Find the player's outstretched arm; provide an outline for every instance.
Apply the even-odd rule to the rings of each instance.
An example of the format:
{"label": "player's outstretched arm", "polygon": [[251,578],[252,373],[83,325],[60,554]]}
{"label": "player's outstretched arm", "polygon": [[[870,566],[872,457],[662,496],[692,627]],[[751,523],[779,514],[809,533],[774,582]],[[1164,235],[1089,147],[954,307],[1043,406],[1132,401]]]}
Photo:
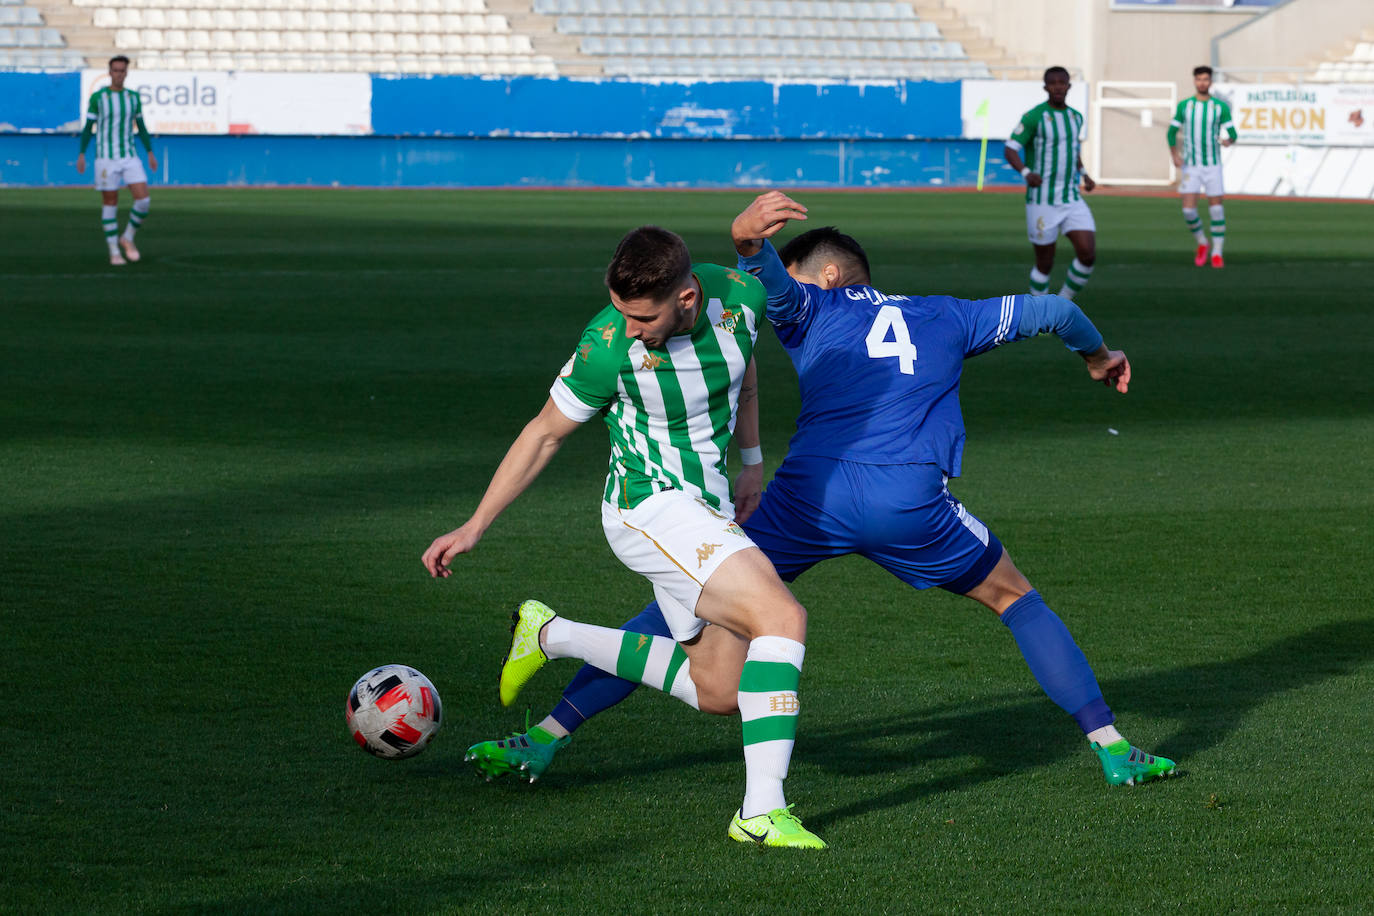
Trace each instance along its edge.
{"label": "player's outstretched arm", "polygon": [[1082,354],[1090,375],[1094,380],[1101,381],[1109,387],[1113,387],[1120,393],[1127,393],[1131,372],[1129,361],[1122,351],[1109,350],[1104,343],[1095,352]]}
{"label": "player's outstretched arm", "polygon": [[770,191],[758,197],[736,217],[732,224],[731,233],[737,252],[740,256],[747,257],[757,253],[762,246],[762,241],[773,236],[791,220],[806,220],[807,208],[793,200],[781,191]]}
{"label": "player's outstretched arm", "polygon": [[547,465],[564,441],[581,423],[565,416],[550,398],[538,416],[529,422],[510,448],[497,469],[483,497],[470,519],[458,528],[434,540],[422,556],[422,562],[433,577],[447,577],[452,574],[449,566],[453,557],[472,550],[492,523],[537,477]]}

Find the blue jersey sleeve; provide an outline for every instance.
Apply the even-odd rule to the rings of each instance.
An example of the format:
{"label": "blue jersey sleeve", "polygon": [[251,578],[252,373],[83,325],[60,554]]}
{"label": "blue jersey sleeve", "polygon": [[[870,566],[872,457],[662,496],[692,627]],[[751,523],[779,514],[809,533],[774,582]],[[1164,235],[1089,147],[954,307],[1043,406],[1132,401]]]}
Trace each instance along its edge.
{"label": "blue jersey sleeve", "polygon": [[[785,332],[788,337],[803,334],[810,321],[814,300],[811,292],[813,287],[797,282],[787,272],[771,242],[764,240],[760,251],[749,257],[738,257],[739,268],[757,277],[767,293],[766,314],[781,337]],[[792,326],[796,329],[786,328],[780,326]]]}
{"label": "blue jersey sleeve", "polygon": [[1035,296],[1016,296],[1024,301],[1014,340],[1030,338],[1044,332],[1051,332],[1057,335],[1069,349],[1081,354],[1092,353],[1103,345],[1103,337],[1078,306],[1071,301],[1055,295]]}
{"label": "blue jersey sleeve", "polygon": [[1013,338],[1021,319],[1021,303],[1025,296],[1009,295],[991,299],[977,300],[952,300],[965,325],[965,356],[970,357],[986,352]]}

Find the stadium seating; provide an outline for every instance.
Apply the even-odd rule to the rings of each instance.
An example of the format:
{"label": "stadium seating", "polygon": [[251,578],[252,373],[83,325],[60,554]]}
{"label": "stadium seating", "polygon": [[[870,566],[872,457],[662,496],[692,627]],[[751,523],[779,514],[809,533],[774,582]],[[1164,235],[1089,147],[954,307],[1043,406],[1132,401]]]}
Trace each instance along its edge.
{"label": "stadium seating", "polygon": [[1319,63],[1310,78],[1314,81],[1321,82],[1374,83],[1374,41],[1361,41],[1356,43],[1352,51],[1341,59]]}
{"label": "stadium seating", "polygon": [[[986,64],[970,59],[959,42],[945,40],[935,23],[918,19],[910,3],[879,0],[529,0],[528,13],[513,12],[523,29],[512,28],[511,17],[489,10],[484,0],[70,0],[74,7],[88,11],[92,26],[109,32],[112,46],[131,55],[137,67],[310,71],[350,70],[427,73],[576,74],[642,78],[943,79],[990,75]],[[0,0],[0,48],[63,48],[62,40],[24,0]],[[535,51],[544,34],[559,57]]]}

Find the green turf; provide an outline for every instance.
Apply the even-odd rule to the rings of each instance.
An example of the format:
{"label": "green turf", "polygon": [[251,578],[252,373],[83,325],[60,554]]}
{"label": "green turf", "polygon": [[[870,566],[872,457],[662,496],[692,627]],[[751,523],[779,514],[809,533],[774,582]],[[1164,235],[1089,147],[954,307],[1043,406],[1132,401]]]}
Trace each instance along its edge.
{"label": "green turf", "polygon": [[[970,440],[958,493],[996,532],[1084,647],[1128,737],[1181,762],[1182,778],[1135,789],[1109,789],[1072,722],[1039,693],[1010,637],[984,609],[941,592],[914,593],[860,560],[842,560],[804,575],[795,589],[812,614],[801,726],[787,791],[806,823],[833,845],[821,856],[740,848],[724,835],[743,788],[737,722],[704,717],[645,690],[579,733],[540,785],[483,784],[461,764],[466,745],[523,726],[523,713],[499,708],[495,687],[510,608],[532,595],[590,621],[615,625],[647,601],[648,588],[609,554],[595,512],[607,452],[604,431],[582,430],[448,581],[430,581],[418,560],[430,540],[466,518],[509,441],[538,409],[586,319],[605,303],[599,274],[622,231],[650,220],[682,231],[699,259],[732,261],[725,230],[750,193],[619,193],[159,191],[141,239],[146,261],[116,271],[105,264],[93,191],[6,191],[0,197],[0,624],[4,650],[2,912],[629,912],[1366,911],[1370,904],[1368,743],[1374,650],[1369,584],[1374,453],[1368,205],[1228,201],[1228,268],[1199,270],[1173,198],[1096,198],[1099,264],[1081,303],[1135,368],[1129,396],[1106,393],[1053,339],[1008,346],[969,364],[962,393]],[[814,225],[835,223],[866,242],[880,288],[988,297],[1023,289],[1031,258],[1015,196],[809,193]],[[364,670],[393,660],[419,666],[440,688],[449,720],[426,753],[388,763],[360,754],[342,727],[345,691]],[[769,331],[760,349],[764,437],[770,467],[782,457],[798,404],[792,371]],[[575,666],[559,661],[525,691],[538,719]]]}

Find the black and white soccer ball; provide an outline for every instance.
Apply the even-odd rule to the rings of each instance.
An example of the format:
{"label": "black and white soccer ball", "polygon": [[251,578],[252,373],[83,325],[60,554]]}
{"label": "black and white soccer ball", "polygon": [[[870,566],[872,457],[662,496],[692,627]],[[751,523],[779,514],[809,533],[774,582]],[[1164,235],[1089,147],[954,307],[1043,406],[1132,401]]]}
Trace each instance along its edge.
{"label": "black and white soccer ball", "polygon": [[442,723],[442,704],[435,686],[419,671],[408,666],[392,664],[375,668],[359,678],[350,691],[346,705],[346,723],[353,738],[364,750],[378,757],[397,759],[413,756],[425,748]]}

